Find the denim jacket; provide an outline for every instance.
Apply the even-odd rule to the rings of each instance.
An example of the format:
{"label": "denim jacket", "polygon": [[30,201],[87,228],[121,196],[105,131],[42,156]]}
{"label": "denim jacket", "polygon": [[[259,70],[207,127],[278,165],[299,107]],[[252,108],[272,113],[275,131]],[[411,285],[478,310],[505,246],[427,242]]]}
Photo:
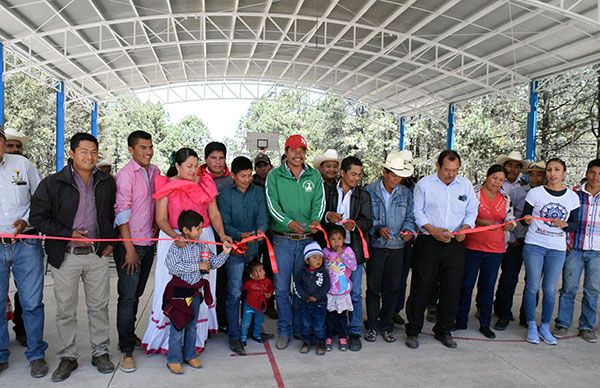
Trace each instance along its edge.
{"label": "denim jacket", "polygon": [[[381,192],[381,183],[381,177],[364,188],[370,194],[372,203],[373,223],[373,227],[370,232],[371,236],[371,248],[403,249],[405,243],[403,239],[399,236],[400,232],[407,231],[415,232],[415,224],[413,210],[413,196],[411,191],[404,186],[399,185],[397,189],[392,195],[390,202],[390,212],[386,213],[385,201]],[[393,238],[388,240],[380,236],[379,231],[384,227],[388,227]]]}

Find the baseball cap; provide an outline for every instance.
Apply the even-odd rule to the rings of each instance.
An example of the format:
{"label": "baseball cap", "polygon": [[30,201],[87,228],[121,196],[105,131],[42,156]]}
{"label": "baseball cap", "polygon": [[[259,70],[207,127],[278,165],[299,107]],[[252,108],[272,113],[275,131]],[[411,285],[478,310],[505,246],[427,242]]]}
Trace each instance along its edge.
{"label": "baseball cap", "polygon": [[263,153],[259,153],[255,158],[254,160],[254,164],[255,166],[260,163],[272,164],[270,159],[269,156]]}
{"label": "baseball cap", "polygon": [[288,137],[286,140],[284,148],[286,149],[291,148],[302,148],[307,149],[307,143],[304,137],[298,134],[296,134]]}

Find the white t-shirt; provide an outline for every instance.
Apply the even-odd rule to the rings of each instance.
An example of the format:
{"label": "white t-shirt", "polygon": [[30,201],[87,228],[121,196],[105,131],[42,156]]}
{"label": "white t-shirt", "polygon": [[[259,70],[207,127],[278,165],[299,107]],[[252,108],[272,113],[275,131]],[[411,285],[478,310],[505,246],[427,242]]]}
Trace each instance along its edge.
{"label": "white t-shirt", "polygon": [[[526,201],[533,206],[532,216],[537,217],[559,219],[567,221],[571,211],[579,208],[580,204],[577,194],[568,188],[562,196],[554,196],[547,192],[543,185],[530,190],[526,197]],[[566,251],[566,232],[562,229],[555,226],[548,222],[537,220],[533,220],[527,231],[525,239],[525,243],[539,246],[550,249]]]}

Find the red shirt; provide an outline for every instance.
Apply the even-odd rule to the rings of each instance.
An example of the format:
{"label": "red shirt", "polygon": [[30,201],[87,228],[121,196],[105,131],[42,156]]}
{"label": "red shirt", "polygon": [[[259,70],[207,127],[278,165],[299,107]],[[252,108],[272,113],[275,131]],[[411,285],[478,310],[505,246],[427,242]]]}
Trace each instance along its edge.
{"label": "red shirt", "polygon": [[[493,230],[477,233],[467,234],[465,241],[465,248],[479,251],[495,253],[504,253],[506,250],[505,235],[503,229],[499,228]],[[482,189],[479,200],[478,219],[485,220],[490,220],[495,224],[503,223],[506,217],[506,201],[503,195],[499,191],[491,201]]]}
{"label": "red shirt", "polygon": [[251,307],[260,312],[264,312],[266,310],[267,302],[267,298],[264,294],[273,294],[274,290],[272,280],[265,278],[261,280],[257,280],[249,279],[245,281],[242,286],[242,291],[246,293],[246,303]]}

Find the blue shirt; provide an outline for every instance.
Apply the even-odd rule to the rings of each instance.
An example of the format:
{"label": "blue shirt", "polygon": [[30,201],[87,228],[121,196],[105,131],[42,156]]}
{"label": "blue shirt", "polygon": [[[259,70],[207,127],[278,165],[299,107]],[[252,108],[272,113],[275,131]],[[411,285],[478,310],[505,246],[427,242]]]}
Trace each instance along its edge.
{"label": "blue shirt", "polygon": [[414,214],[416,223],[422,230],[424,225],[429,224],[435,227],[444,228],[450,231],[455,231],[466,224],[474,228],[478,210],[478,202],[476,198],[472,183],[466,178],[458,175],[448,186],[440,180],[437,174],[432,175],[426,176],[419,180],[414,189]]}

